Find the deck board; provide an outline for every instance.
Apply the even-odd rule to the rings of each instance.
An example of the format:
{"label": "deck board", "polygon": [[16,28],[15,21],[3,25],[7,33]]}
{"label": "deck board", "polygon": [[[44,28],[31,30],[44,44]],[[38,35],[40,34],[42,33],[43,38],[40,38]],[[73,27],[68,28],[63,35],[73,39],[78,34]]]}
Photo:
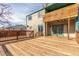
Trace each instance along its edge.
{"label": "deck board", "polygon": [[73,55],[79,55],[79,46],[76,42],[75,40],[67,40],[67,38],[63,38],[53,37],[41,37],[39,38],[33,39],[19,42],[8,44],[5,45],[8,50],[13,54],[11,55],[15,55],[19,56],[17,55],[22,56],[28,56],[26,55],[33,56],[61,56],[66,55],[64,56],[68,55],[72,56]]}

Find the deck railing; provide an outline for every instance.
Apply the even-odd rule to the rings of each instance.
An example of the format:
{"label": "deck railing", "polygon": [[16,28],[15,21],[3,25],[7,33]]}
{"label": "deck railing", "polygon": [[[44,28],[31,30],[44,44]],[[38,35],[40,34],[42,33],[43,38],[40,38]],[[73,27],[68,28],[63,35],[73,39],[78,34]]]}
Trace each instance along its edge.
{"label": "deck railing", "polygon": [[24,30],[0,30],[0,41],[4,41],[13,40],[19,40],[21,38],[30,38],[34,37],[34,31],[32,31],[26,30],[28,31]]}

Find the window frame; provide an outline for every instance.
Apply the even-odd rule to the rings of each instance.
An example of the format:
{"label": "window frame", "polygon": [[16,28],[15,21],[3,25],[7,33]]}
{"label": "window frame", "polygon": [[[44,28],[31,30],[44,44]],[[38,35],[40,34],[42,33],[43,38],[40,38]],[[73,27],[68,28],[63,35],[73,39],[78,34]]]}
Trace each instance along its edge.
{"label": "window frame", "polygon": [[32,15],[29,15],[28,18],[28,20],[32,20]]}
{"label": "window frame", "polygon": [[43,25],[38,25],[38,32],[43,32]]}

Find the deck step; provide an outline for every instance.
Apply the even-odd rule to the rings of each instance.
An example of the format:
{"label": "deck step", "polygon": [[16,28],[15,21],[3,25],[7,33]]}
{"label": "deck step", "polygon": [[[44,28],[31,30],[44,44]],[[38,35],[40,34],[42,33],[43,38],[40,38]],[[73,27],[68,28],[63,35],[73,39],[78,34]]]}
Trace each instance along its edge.
{"label": "deck step", "polygon": [[6,55],[7,56],[12,56],[12,55],[8,49],[7,49],[5,45],[2,45],[2,48]]}
{"label": "deck step", "polygon": [[1,45],[0,47],[0,56],[6,56],[6,54],[3,49]]}

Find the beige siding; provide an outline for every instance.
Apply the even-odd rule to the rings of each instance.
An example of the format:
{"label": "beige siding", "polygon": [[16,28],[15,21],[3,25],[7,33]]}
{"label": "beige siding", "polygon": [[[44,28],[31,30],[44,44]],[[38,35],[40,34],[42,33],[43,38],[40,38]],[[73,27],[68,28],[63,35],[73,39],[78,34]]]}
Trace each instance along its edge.
{"label": "beige siding", "polygon": [[[32,27],[31,29],[29,27],[28,30],[35,30],[34,31],[35,33],[38,32],[38,25],[41,25],[42,23],[43,27],[46,27],[44,25],[43,18],[44,14],[45,16],[45,10],[41,10],[43,11],[40,11],[36,13],[31,15],[32,16],[32,20],[29,20],[27,21],[28,25]],[[38,13],[41,12],[42,16],[40,17],[38,17]],[[43,28],[44,29],[43,33],[44,31],[45,33],[45,28]]]}

